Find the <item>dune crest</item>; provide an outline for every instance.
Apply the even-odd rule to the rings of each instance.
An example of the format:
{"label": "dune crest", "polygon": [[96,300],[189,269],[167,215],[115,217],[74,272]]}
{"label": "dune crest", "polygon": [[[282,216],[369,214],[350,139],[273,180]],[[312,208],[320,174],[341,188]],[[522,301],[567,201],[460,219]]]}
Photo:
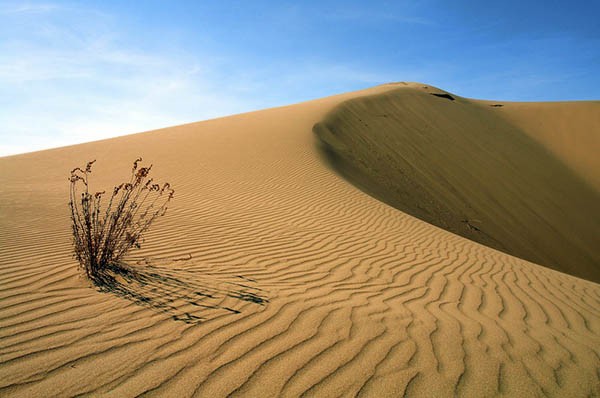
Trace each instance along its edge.
{"label": "dune crest", "polygon": [[[362,192],[328,168],[318,150],[312,127],[344,100],[388,92],[403,85],[395,84],[294,105],[86,144],[0,159],[0,395],[11,397],[56,396],[241,396],[377,396],[600,396],[600,286],[505,254],[416,219]],[[67,182],[70,167],[97,158],[94,181],[108,185],[123,178],[121,174],[139,154],[152,163],[156,179],[169,179],[178,192],[166,216],[155,224],[137,258],[162,259],[156,274],[174,278],[166,280],[150,275],[147,285],[127,284],[126,289],[168,302],[169,311],[160,311],[117,294],[98,292],[79,277],[71,255]],[[203,310],[186,299],[196,291],[218,291],[203,303],[214,307]],[[248,289],[266,300],[264,306],[227,295]],[[173,319],[192,307],[200,322]],[[460,101],[427,95],[442,107]]]}

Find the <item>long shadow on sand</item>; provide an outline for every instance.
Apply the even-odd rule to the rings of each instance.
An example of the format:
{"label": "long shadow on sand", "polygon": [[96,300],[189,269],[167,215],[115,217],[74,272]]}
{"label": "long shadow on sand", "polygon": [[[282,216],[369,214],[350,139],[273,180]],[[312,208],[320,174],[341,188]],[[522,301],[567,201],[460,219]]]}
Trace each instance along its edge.
{"label": "long shadow on sand", "polygon": [[114,294],[140,305],[171,315],[174,320],[190,324],[199,323],[229,313],[238,315],[247,303],[264,306],[268,301],[263,290],[256,286],[256,280],[239,275],[223,277],[216,277],[212,275],[205,275],[187,269],[153,265],[153,261],[145,259],[134,264],[125,263],[111,264],[99,275],[94,278],[94,283],[100,291]]}

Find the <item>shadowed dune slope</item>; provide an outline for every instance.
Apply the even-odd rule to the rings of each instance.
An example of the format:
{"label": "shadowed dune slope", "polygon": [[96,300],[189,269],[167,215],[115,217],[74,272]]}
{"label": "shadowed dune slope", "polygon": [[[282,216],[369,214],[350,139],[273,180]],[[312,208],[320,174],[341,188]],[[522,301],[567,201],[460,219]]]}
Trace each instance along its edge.
{"label": "shadowed dune slope", "polygon": [[[299,104],[85,144],[0,159],[0,397],[96,396],[109,397],[378,397],[531,396],[574,397],[600,396],[600,285],[527,262],[428,224],[365,194],[328,167],[318,150],[312,127],[343,100],[392,91],[400,85],[388,85]],[[103,189],[127,177],[132,161],[140,155],[153,164],[153,177],[172,184],[177,192],[166,215],[153,225],[141,250],[133,253],[112,291],[99,292],[80,278],[71,254],[67,201],[69,169],[96,158],[91,183]],[[433,98],[442,110],[449,99]]]}
{"label": "shadowed dune slope", "polygon": [[600,101],[528,103],[477,101],[485,105],[491,106],[502,104],[502,107],[494,106],[499,114],[549,150],[591,185],[600,192],[600,157],[598,153],[600,146]]}
{"label": "shadowed dune slope", "polygon": [[[598,137],[600,133],[600,102],[548,104],[493,103],[464,99],[427,86],[408,85],[394,91],[349,100],[339,106],[313,129],[324,144],[325,152],[335,168],[367,192],[399,209],[428,222],[478,242],[528,260],[600,283],[600,195],[590,184],[598,178]],[[570,121],[574,121],[573,136],[569,136]],[[554,149],[556,156],[547,149]]]}

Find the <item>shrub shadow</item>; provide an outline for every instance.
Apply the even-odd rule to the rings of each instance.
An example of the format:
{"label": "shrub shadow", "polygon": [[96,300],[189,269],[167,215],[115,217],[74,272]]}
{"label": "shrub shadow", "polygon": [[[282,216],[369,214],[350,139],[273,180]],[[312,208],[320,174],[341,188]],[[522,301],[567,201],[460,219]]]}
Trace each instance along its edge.
{"label": "shrub shadow", "polygon": [[[133,264],[122,262],[111,264],[93,277],[93,282],[99,291],[113,294],[154,310],[171,315],[174,320],[192,324],[198,323],[227,314],[240,314],[247,305],[265,306],[268,301],[264,291],[256,285],[256,281],[242,275],[236,275],[221,277],[199,273],[189,269],[153,265],[154,261],[146,258]],[[176,258],[166,263],[177,261]]]}

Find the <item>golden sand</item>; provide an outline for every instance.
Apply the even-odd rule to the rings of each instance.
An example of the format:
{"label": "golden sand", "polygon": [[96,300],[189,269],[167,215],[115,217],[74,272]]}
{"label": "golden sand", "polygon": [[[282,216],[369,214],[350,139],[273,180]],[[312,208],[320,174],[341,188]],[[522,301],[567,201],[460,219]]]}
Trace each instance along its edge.
{"label": "golden sand", "polygon": [[[388,117],[380,126],[403,126],[421,139],[403,143],[416,147],[442,133],[464,135],[446,138],[470,150],[479,145],[481,174],[497,182],[496,165],[506,166],[476,127],[487,126],[501,137],[488,142],[505,145],[520,159],[545,160],[577,194],[555,199],[534,192],[552,185],[513,175],[483,193],[473,186],[461,186],[469,174],[451,162],[456,150],[441,150],[407,180],[412,184],[435,183],[436,167],[449,167],[449,184],[478,197],[470,204],[487,217],[472,225],[487,233],[488,224],[521,242],[555,217],[556,206],[572,205],[577,225],[557,224],[578,237],[568,242],[597,260],[599,248],[586,246],[598,235],[597,204],[588,202],[599,168],[588,144],[555,144],[567,134],[537,126],[533,118],[548,111],[558,119],[562,104],[550,112],[542,105],[491,107],[488,103],[432,96],[419,84],[396,84],[293,105],[69,147],[0,158],[0,396],[174,396],[179,397],[412,396],[600,396],[600,285],[529,262],[424,222],[371,196],[387,195],[377,171],[372,182],[347,163],[333,164],[312,131],[316,123],[327,123],[342,111],[352,137],[362,137],[353,112],[370,114],[367,125],[384,109]],[[155,177],[173,184],[177,194],[167,214],[152,227],[141,251],[132,253],[131,265],[148,272],[144,283],[122,282],[133,293],[130,298],[94,290],[80,276],[71,255],[67,177],[70,169],[97,158],[92,181],[100,186],[119,182],[127,175],[131,162],[139,155],[152,164]],[[510,200],[507,220],[498,209],[481,204],[485,192]],[[597,268],[576,257],[563,270],[597,277]],[[543,219],[525,233],[512,219],[526,210]],[[371,143],[349,141],[338,147],[355,154]],[[435,198],[452,190],[435,191],[428,185],[419,185],[419,194]],[[578,119],[577,137],[586,137],[585,121]],[[598,136],[597,125],[590,116],[590,132]],[[454,212],[449,195],[445,215]],[[462,107],[457,121],[452,108]],[[365,158],[366,169],[376,164]],[[592,111],[599,103],[585,103]]]}

